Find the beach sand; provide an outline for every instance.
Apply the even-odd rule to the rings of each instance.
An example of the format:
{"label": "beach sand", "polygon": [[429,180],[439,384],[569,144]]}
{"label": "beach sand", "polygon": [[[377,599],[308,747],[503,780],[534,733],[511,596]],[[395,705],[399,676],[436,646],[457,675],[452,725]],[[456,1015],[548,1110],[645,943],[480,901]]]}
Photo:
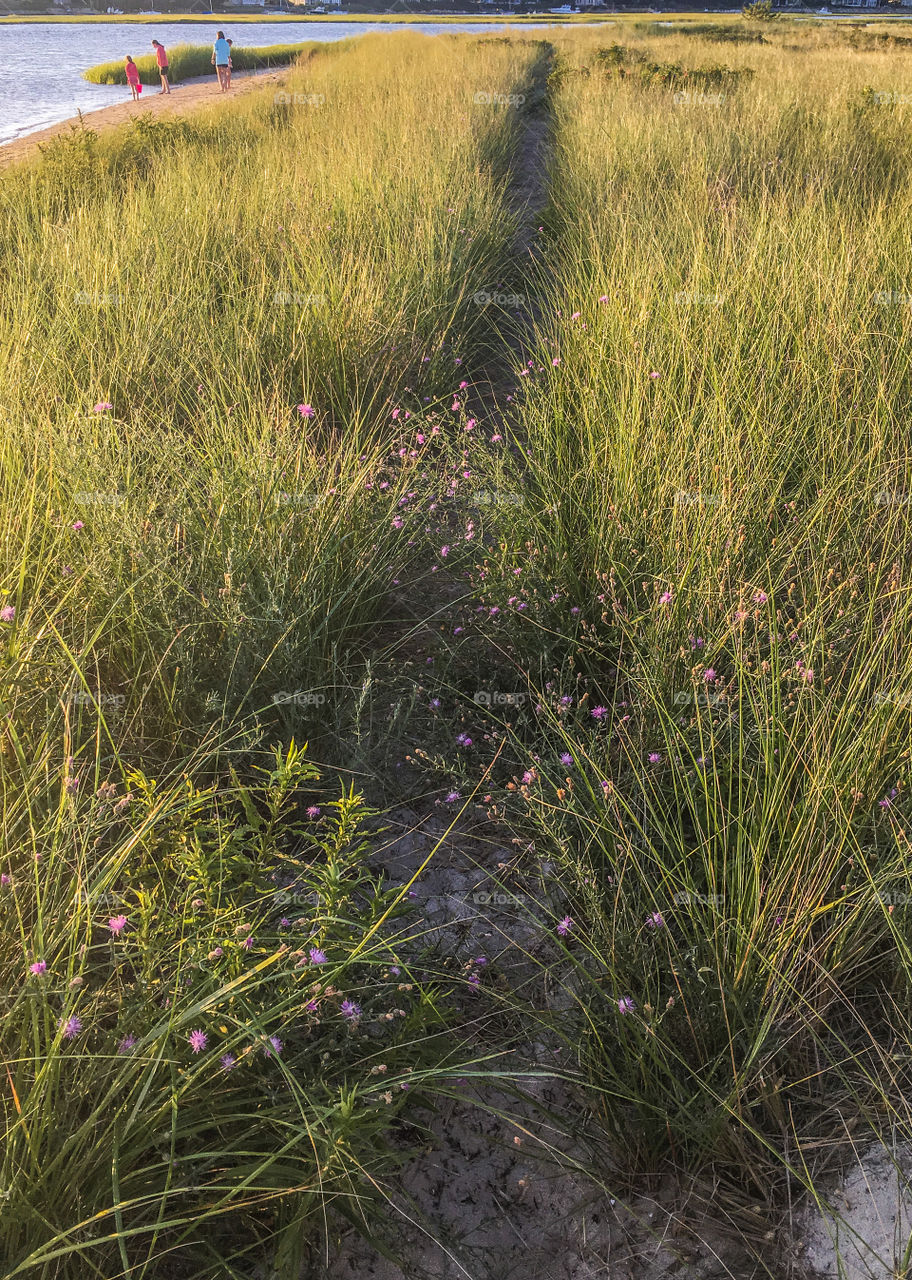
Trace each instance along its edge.
{"label": "beach sand", "polygon": [[[143,114],[155,116],[167,113],[175,113],[204,104],[221,103],[228,107],[232,98],[253,88],[282,83],[286,68],[279,70],[232,72],[232,90],[226,95],[220,95],[214,75],[189,79],[173,87],[170,95],[160,95],[156,88],[144,86],[140,100],[134,103],[128,96],[124,102],[84,113],[81,118],[86,127],[99,132],[122,125]],[[39,146],[78,127],[79,117],[73,118],[31,133],[0,146],[0,170],[33,154]],[[130,91],[124,85],[124,95]]]}

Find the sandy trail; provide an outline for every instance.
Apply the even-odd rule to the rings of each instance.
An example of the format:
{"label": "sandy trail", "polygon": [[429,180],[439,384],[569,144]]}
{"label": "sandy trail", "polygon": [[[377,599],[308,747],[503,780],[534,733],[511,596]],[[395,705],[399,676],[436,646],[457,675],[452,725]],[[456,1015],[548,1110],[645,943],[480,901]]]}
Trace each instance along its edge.
{"label": "sandy trail", "polygon": [[[220,102],[227,106],[234,97],[256,87],[281,83],[285,72],[284,68],[280,70],[237,72],[232,73],[232,87],[228,95],[220,95],[214,75],[188,79],[173,87],[170,95],[162,95],[153,87],[144,87],[140,100],[135,102],[128,98],[123,102],[84,113],[81,118],[87,127],[99,132],[128,123],[140,115],[156,116],[176,113],[205,104],[213,105]],[[0,170],[33,154],[39,146],[78,127],[79,117],[75,117],[32,133],[0,146]],[[130,91],[124,86],[125,97]]]}

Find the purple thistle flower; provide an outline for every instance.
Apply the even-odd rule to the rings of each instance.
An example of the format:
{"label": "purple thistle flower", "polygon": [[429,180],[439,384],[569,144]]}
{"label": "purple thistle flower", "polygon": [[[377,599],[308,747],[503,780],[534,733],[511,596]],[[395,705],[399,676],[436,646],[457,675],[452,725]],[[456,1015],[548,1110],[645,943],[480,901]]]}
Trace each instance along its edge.
{"label": "purple thistle flower", "polygon": [[624,1015],[633,1013],[635,1009],[634,1001],[629,997],[625,996],[618,1000],[618,1008],[620,1013]]}
{"label": "purple thistle flower", "polygon": [[37,976],[43,974],[47,969],[47,963],[44,959],[33,962],[29,967],[29,972],[32,974]]}
{"label": "purple thistle flower", "polygon": [[652,928],[660,928],[664,927],[664,919],[660,912],[654,912],[647,917],[646,922],[647,927]]}
{"label": "purple thistle flower", "polygon": [[447,804],[457,803],[461,798],[461,793],[457,791],[452,791],[447,794],[445,799]]}
{"label": "purple thistle flower", "polygon": [[361,1006],[355,1002],[347,999],[340,1004],[340,1012],[342,1016],[351,1021],[357,1020],[361,1014]]}
{"label": "purple thistle flower", "polygon": [[573,762],[572,754],[565,752],[560,755],[559,759],[561,764],[565,766],[570,766]]}
{"label": "purple thistle flower", "polygon": [[315,416],[315,409],[309,404],[299,404],[297,407],[298,414],[302,417],[307,418],[311,418]]}
{"label": "purple thistle flower", "polygon": [[73,1015],[68,1018],[59,1020],[59,1026],[65,1039],[71,1040],[75,1038],[82,1029],[82,1023],[78,1016]]}
{"label": "purple thistle flower", "polygon": [[470,737],[464,733],[460,733],[456,738],[456,741],[459,746],[465,747],[469,747],[473,745],[471,737]]}
{"label": "purple thistle flower", "polygon": [[0,622],[9,623],[15,620],[16,610],[14,606],[7,605],[0,609]]}
{"label": "purple thistle flower", "polygon": [[653,752],[648,755],[648,762],[652,764],[657,764],[662,762],[662,757],[658,752]]}
{"label": "purple thistle flower", "polygon": [[108,927],[112,934],[119,935],[124,929],[128,923],[128,919],[125,915],[121,914],[108,919]]}
{"label": "purple thistle flower", "polygon": [[128,1053],[134,1048],[137,1042],[137,1036],[130,1034],[125,1037],[119,1042],[117,1050],[118,1054],[123,1055]]}
{"label": "purple thistle flower", "polygon": [[306,809],[306,816],[311,819],[315,819],[319,817],[321,813],[319,806],[311,806]]}
{"label": "purple thistle flower", "polygon": [[592,708],[590,713],[593,718],[599,721],[603,720],[607,716],[608,712],[607,708],[603,706],[599,706]]}
{"label": "purple thistle flower", "polygon": [[270,1057],[274,1054],[277,1057],[281,1056],[283,1045],[282,1041],[278,1036],[274,1035],[268,1038],[268,1042],[264,1047],[265,1056]]}
{"label": "purple thistle flower", "polygon": [[707,683],[713,683],[717,678],[717,674],[714,668],[707,668],[703,674],[703,680]]}
{"label": "purple thistle flower", "polygon": [[557,933],[563,937],[568,935],[573,927],[573,921],[571,917],[566,916],[557,924]]}
{"label": "purple thistle flower", "polygon": [[233,1055],[229,1053],[225,1053],[220,1059],[220,1064],[223,1070],[229,1071],[236,1065],[236,1061]]}
{"label": "purple thistle flower", "polygon": [[249,951],[253,946],[254,940],[251,934],[245,938],[241,944],[242,948]]}
{"label": "purple thistle flower", "polygon": [[327,957],[324,951],[318,948],[312,948],[309,952],[310,963],[314,965],[321,965],[327,962]]}
{"label": "purple thistle flower", "polygon": [[208,1038],[205,1032],[201,1030],[194,1030],[189,1034],[188,1041],[194,1054],[198,1053],[205,1049],[208,1042]]}

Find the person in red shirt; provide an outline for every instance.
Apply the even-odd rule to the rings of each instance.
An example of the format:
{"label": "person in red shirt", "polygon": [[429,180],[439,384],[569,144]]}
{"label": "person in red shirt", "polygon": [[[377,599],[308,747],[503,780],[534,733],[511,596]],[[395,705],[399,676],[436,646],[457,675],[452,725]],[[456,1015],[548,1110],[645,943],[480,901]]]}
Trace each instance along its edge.
{"label": "person in red shirt", "polygon": [[131,56],[127,55],[125,61],[125,66],[127,82],[131,89],[132,99],[137,101],[141,92],[140,76],[139,71]]}
{"label": "person in red shirt", "polygon": [[153,38],[152,43],[155,49],[156,58],[158,69],[160,74],[162,87],[160,91],[161,94],[170,94],[168,54],[166,50],[162,44]]}

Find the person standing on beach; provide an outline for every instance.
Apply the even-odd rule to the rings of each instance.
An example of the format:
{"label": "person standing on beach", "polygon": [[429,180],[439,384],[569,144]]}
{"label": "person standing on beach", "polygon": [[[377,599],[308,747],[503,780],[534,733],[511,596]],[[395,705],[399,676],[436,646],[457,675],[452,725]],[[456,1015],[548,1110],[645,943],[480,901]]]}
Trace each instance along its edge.
{"label": "person standing on beach", "polygon": [[141,92],[140,75],[138,69],[131,56],[127,55],[125,61],[125,66],[127,82],[131,89],[133,101],[138,101]]}
{"label": "person standing on beach", "polygon": [[166,50],[162,44],[153,38],[152,44],[155,49],[156,60],[161,79],[162,87],[160,91],[161,94],[170,94],[168,54]]}
{"label": "person standing on beach", "polygon": [[231,48],[222,31],[218,31],[216,40],[213,46],[212,58],[211,60],[215,67],[221,92],[226,92],[230,84],[230,75],[229,68]]}
{"label": "person standing on beach", "polygon": [[[231,83],[231,75],[233,67],[231,54],[229,51],[229,56],[227,78],[226,89],[230,89]],[[233,41],[231,39],[227,39],[227,43],[230,51],[233,45]]]}

